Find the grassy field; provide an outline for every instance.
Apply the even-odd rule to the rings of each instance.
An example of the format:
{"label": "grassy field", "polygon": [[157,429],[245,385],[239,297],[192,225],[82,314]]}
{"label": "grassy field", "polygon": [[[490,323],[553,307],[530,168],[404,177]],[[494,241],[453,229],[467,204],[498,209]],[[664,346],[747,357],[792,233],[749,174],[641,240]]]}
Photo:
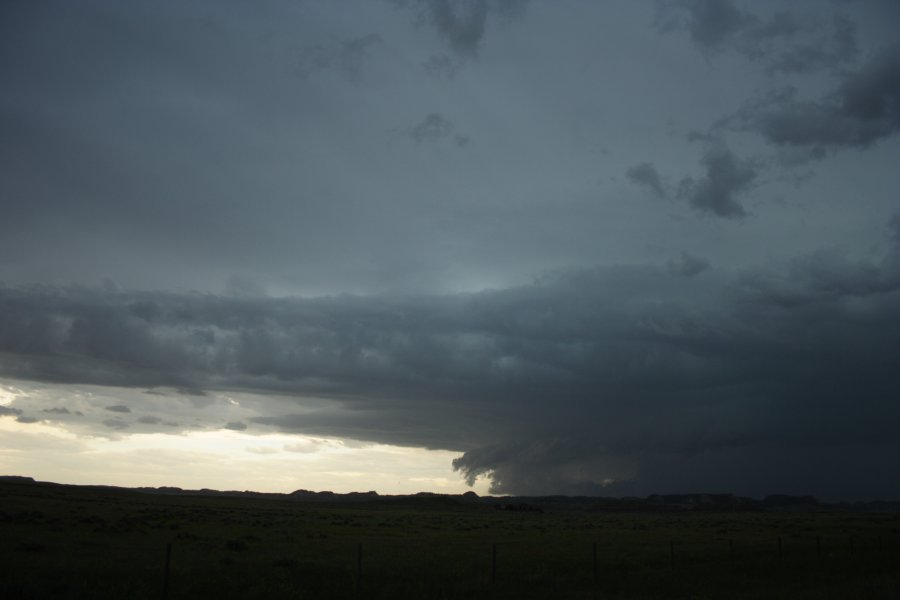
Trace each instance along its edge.
{"label": "grassy field", "polygon": [[[107,490],[1,482],[0,495],[0,598],[492,598],[844,598],[900,599],[900,514],[837,512],[624,513],[592,511],[508,512],[454,498],[417,498],[329,504],[250,498],[151,495],[123,490]],[[165,574],[167,546],[171,549],[168,578]]]}

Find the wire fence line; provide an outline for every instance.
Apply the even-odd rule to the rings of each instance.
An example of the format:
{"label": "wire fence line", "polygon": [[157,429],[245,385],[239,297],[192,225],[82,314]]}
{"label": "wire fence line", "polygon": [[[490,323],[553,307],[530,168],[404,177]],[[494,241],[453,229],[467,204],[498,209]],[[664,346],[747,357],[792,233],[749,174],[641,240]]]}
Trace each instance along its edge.
{"label": "wire fence line", "polygon": [[[885,541],[884,536],[863,538],[851,535],[844,538],[792,537],[788,543],[783,536],[774,536],[768,542],[759,538],[745,539],[731,537],[706,541],[670,539],[664,544],[647,545],[641,548],[645,561],[639,562],[625,558],[607,559],[618,551],[617,545],[601,541],[569,547],[564,556],[554,555],[532,542],[507,541],[488,544],[470,544],[464,551],[458,547],[455,559],[470,563],[470,572],[480,572],[482,585],[496,585],[519,578],[523,573],[535,574],[535,568],[553,577],[553,566],[568,563],[570,568],[557,569],[556,577],[570,577],[580,574],[580,578],[598,584],[611,572],[630,567],[673,571],[699,569],[726,564],[733,570],[748,567],[785,568],[832,568],[837,564],[850,567],[855,561],[863,561],[871,565],[879,563],[886,567],[899,566],[900,545],[896,539]],[[393,540],[371,540],[347,546],[345,571],[354,588],[354,595],[359,596],[364,593],[366,576],[372,581],[392,570],[408,576],[410,564],[392,551],[409,546],[409,541]],[[167,600],[170,583],[173,541],[164,547],[162,599]],[[428,558],[420,554],[418,562],[428,562]],[[181,544],[185,550],[191,550],[191,543]]]}
{"label": "wire fence line", "polygon": [[[561,593],[558,597],[579,597],[654,581],[661,587],[680,582],[687,586],[703,586],[706,580],[732,578],[745,582],[768,580],[781,582],[841,573],[856,577],[886,573],[900,574],[900,534],[849,533],[839,536],[783,534],[677,537],[658,532],[651,539],[575,536],[571,539],[491,539],[479,538],[450,540],[421,537],[404,537],[401,532],[385,537],[365,536],[354,541],[350,535],[336,539],[289,538],[275,544],[269,539],[257,539],[244,531],[241,537],[206,536],[183,532],[164,540],[88,537],[74,544],[71,558],[49,548],[30,547],[17,550],[23,566],[32,558],[49,569],[70,568],[82,581],[82,592],[70,597],[108,597],[123,596],[170,599],[196,596],[219,586],[218,597],[247,597],[236,589],[253,578],[267,578],[267,589],[278,589],[271,597],[291,597],[293,590],[311,590],[306,597],[365,598],[389,597],[397,589],[411,589],[408,593],[395,593],[395,597],[463,597],[470,592],[498,597],[517,586],[529,598],[529,590],[581,590],[582,595]],[[15,590],[16,580],[27,583],[27,568],[5,574],[7,589]],[[129,583],[122,580],[122,572],[128,573]]]}

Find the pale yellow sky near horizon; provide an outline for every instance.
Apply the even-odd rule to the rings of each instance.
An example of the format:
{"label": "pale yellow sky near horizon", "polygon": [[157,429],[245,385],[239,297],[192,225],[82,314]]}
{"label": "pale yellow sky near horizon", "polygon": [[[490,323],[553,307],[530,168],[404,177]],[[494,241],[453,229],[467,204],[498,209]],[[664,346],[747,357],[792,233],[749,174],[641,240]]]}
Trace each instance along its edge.
{"label": "pale yellow sky near horizon", "polygon": [[[407,494],[420,492],[457,493],[473,490],[480,495],[487,495],[489,483],[481,479],[471,489],[459,474],[452,470],[451,461],[460,454],[456,452],[363,443],[354,440],[281,433],[252,433],[223,429],[169,433],[120,433],[112,437],[78,434],[47,418],[31,423],[19,423],[14,415],[0,416],[0,474],[29,476],[37,480],[61,483],[141,487],[173,486],[189,489],[245,490],[288,493],[298,489],[341,492],[376,490],[379,494]],[[9,405],[15,395],[0,385],[0,406]]]}

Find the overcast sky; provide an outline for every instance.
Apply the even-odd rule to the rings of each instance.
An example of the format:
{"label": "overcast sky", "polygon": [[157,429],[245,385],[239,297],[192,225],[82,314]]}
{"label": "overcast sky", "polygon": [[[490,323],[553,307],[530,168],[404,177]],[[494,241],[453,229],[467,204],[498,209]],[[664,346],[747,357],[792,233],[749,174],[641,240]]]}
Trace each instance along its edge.
{"label": "overcast sky", "polygon": [[[582,0],[301,0],[79,1],[10,0],[0,3],[0,436],[0,471],[89,483],[116,481],[89,457],[106,456],[107,471],[128,473],[128,484],[234,487],[235,477],[262,490],[267,482],[236,473],[283,474],[285,487],[340,486],[284,456],[322,457],[321,472],[354,472],[345,489],[463,489],[465,481],[497,493],[622,495],[697,491],[814,494],[827,499],[900,498],[900,168],[900,5],[896,1]],[[191,453],[191,463],[153,466],[126,453],[138,439],[146,452]],[[53,471],[61,455],[84,458]]]}

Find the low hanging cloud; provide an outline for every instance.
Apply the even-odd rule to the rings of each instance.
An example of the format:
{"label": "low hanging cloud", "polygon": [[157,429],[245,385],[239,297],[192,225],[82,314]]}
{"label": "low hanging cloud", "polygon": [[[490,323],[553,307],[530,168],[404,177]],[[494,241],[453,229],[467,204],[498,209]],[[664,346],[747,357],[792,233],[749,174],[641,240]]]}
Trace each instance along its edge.
{"label": "low hanging cloud", "polygon": [[630,182],[651,192],[655,197],[686,201],[694,210],[721,218],[734,219],[743,218],[748,214],[740,200],[741,196],[747,194],[753,187],[759,175],[759,167],[754,161],[740,158],[724,145],[714,140],[700,159],[705,174],[698,178],[691,176],[684,176],[673,190],[667,185],[653,164],[646,162],[635,165],[627,170],[625,174]]}
{"label": "low hanging cloud", "polygon": [[[666,264],[565,271],[544,276],[531,285],[478,293],[441,296],[328,297],[315,299],[222,297],[205,294],[171,294],[41,286],[0,288],[0,366],[3,376],[42,381],[134,387],[129,406],[145,414],[165,399],[171,408],[159,421],[187,422],[187,411],[216,411],[235,406],[217,398],[225,391],[255,394],[252,414],[218,420],[233,429],[253,422],[253,431],[272,430],[460,451],[455,467],[466,477],[488,476],[499,493],[651,493],[657,491],[724,490],[757,495],[777,491],[813,493],[829,497],[874,497],[900,494],[892,470],[900,456],[896,435],[900,326],[895,314],[900,296],[900,241],[893,226],[889,250],[881,259],[853,259],[831,250],[814,253],[783,266],[728,273],[686,254]],[[164,422],[102,418],[102,412],[81,418],[113,433],[137,428],[172,431]],[[164,386],[208,390],[206,397],[146,395],[138,390]],[[4,411],[29,410],[26,397]],[[741,477],[751,467],[767,478]],[[190,404],[196,398],[213,402],[201,408]]]}
{"label": "low hanging cloud", "polygon": [[838,88],[820,100],[801,100],[795,89],[790,88],[771,94],[762,100],[750,103],[734,116],[723,121],[724,125],[759,133],[768,143],[781,147],[805,148],[816,156],[823,156],[828,152],[844,148],[865,148],[900,132],[900,55],[900,43],[880,52],[857,71],[847,76]]}
{"label": "low hanging cloud", "polygon": [[706,174],[698,179],[689,176],[682,179],[678,186],[677,197],[688,202],[694,209],[726,218],[741,218],[748,214],[739,200],[739,196],[751,189],[758,175],[757,169],[752,162],[738,157],[728,148],[715,146],[706,151],[701,161]]}
{"label": "low hanging cloud", "polygon": [[[900,133],[900,43],[880,51],[858,69],[845,75],[839,85],[818,99],[801,99],[799,89],[790,87],[770,92],[762,98],[748,102],[738,111],[719,120],[706,132],[694,132],[690,136],[691,141],[704,141],[711,144],[701,160],[707,174],[702,178],[684,177],[679,184],[674,197],[687,201],[698,210],[726,218],[743,217],[747,214],[740,197],[752,190],[763,171],[775,164],[791,168],[822,159],[838,151],[848,149],[863,150]],[[749,132],[758,134],[777,153],[764,161],[741,159],[721,143],[725,132]],[[632,182],[652,191],[657,196],[666,198],[666,187],[652,163],[643,163],[630,168],[626,174]]]}
{"label": "low hanging cloud", "polygon": [[[673,197],[687,201],[698,210],[724,218],[740,218],[748,215],[740,197],[752,190],[764,170],[775,164],[791,168],[819,160],[841,149],[864,149],[896,134],[900,126],[900,43],[881,50],[856,70],[842,73],[840,85],[818,99],[803,99],[798,88],[790,87],[768,92],[763,98],[748,102],[736,112],[719,120],[706,132],[693,132],[689,139],[711,143],[702,159],[706,174],[703,178],[683,177]],[[711,51],[724,49],[740,33],[745,54],[753,58],[767,57],[770,69],[787,73],[804,71],[820,63],[834,67],[850,60],[857,54],[853,24],[838,15],[833,19],[834,35],[830,38],[841,47],[832,54],[825,42],[793,47],[774,55],[753,45],[769,39],[794,39],[806,26],[788,13],[779,13],[766,22],[743,12],[728,0],[665,3],[661,14],[669,16],[687,11],[688,19],[664,22],[660,27],[664,30],[680,27],[690,29],[695,42]],[[778,152],[766,161],[743,160],[721,143],[724,132],[754,132]],[[643,186],[659,197],[666,197],[666,189],[652,162],[633,166],[626,174],[633,183]]]}

